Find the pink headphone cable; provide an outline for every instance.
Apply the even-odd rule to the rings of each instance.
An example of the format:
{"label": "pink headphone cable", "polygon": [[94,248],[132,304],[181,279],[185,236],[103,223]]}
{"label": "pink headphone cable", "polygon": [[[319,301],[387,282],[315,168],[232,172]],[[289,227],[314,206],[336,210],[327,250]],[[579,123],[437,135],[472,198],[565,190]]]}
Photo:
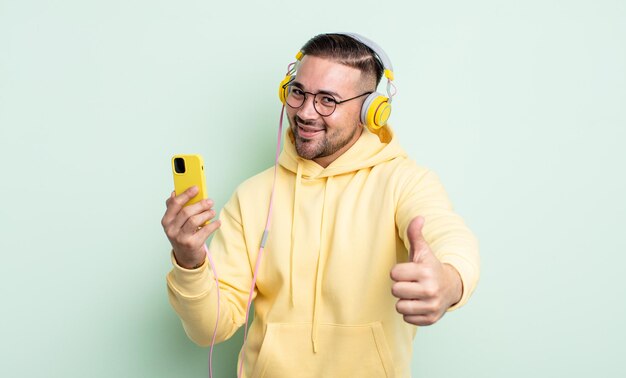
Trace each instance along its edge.
{"label": "pink headphone cable", "polygon": [[208,258],[214,277],[216,285],[217,293],[217,313],[216,322],[213,334],[210,348],[209,359],[209,377],[212,378],[213,376],[212,363],[213,351],[215,343],[216,335],[219,322],[220,312],[220,294],[219,283],[216,269],[211,255],[208,247],[204,243],[204,249]]}
{"label": "pink headphone cable", "polygon": [[279,129],[278,133],[274,169],[274,176],[273,183],[265,229],[262,238],[256,262],[246,310],[246,314],[243,345],[241,351],[241,362],[238,373],[238,378],[242,376],[243,363],[245,355],[245,346],[247,338],[247,334],[249,313],[252,301],[252,296],[256,285],[256,281],[263,251],[265,246],[271,225],[271,216],[272,214],[278,163],[282,133],[284,110],[285,106],[283,105],[281,109],[279,123]]}
{"label": "pink headphone cable", "polygon": [[[260,264],[266,241],[268,237],[271,224],[271,219],[277,173],[278,161],[280,153],[280,147],[282,139],[282,133],[284,113],[284,103],[281,109],[274,168],[274,174],[273,183],[266,223],[256,261],[247,305],[244,332],[244,338],[241,353],[241,363],[239,366],[237,378],[241,378],[245,353],[245,344],[247,339],[247,335],[249,315],[254,289],[256,285],[256,281]],[[209,377],[213,378],[212,362],[213,352],[219,320],[220,312],[220,292],[217,271],[208,248],[205,244],[204,247],[214,276],[217,292],[217,313],[216,322],[211,343],[209,357]]]}

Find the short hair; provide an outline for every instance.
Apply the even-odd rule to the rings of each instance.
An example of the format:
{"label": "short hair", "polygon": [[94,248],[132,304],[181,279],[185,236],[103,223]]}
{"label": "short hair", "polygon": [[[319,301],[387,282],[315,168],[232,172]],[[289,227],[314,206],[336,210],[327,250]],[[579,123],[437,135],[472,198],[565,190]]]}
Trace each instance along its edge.
{"label": "short hair", "polygon": [[347,35],[331,33],[329,34],[320,34],[312,38],[304,44],[301,50],[304,55],[309,55],[332,60],[337,62],[360,70],[366,77],[370,75],[376,79],[376,87],[380,82],[384,69],[383,65],[373,50],[361,42]]}

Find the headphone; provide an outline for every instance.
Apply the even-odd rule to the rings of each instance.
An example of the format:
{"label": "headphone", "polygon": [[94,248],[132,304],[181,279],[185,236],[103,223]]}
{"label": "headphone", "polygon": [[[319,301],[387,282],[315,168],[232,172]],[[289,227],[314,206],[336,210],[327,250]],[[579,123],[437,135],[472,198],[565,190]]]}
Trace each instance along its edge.
{"label": "headphone", "polygon": [[[374,92],[367,96],[362,106],[360,113],[360,120],[373,134],[379,134],[381,128],[385,127],[391,113],[391,104],[392,98],[395,92],[391,93],[391,87],[395,87],[392,82],[394,79],[393,68],[390,60],[382,48],[374,42],[360,35],[353,33],[334,33],[348,36],[370,48],[374,53],[376,58],[382,65],[384,69],[384,75],[387,79],[387,96],[378,92]],[[295,74],[304,54],[301,50],[295,55],[296,61],[289,65],[287,74],[280,84],[279,89],[279,98],[282,103],[286,105],[286,98],[287,94],[285,89],[288,84],[295,79]]]}

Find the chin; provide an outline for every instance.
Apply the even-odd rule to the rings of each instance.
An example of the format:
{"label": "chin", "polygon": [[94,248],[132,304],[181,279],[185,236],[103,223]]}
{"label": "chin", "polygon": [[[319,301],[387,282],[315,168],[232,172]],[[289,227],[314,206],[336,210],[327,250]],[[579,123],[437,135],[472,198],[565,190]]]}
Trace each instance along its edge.
{"label": "chin", "polygon": [[306,144],[308,144],[311,142],[303,142],[300,138],[300,142],[297,138],[296,143],[296,151],[300,157],[301,157],[305,159],[312,160],[318,157],[319,153],[315,148],[311,149],[312,148],[307,148]]}

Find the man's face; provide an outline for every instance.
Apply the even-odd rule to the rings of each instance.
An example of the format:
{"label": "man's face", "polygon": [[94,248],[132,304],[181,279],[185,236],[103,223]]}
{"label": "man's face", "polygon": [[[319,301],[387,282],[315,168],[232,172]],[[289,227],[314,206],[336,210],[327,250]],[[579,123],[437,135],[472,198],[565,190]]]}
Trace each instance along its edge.
{"label": "man's face", "polygon": [[[331,115],[323,117],[315,110],[312,95],[308,94],[303,105],[299,108],[286,107],[289,123],[295,139],[296,152],[303,158],[312,160],[325,167],[350,148],[358,139],[363,128],[360,122],[360,110],[365,97],[339,104]],[[295,79],[292,84],[307,92],[316,93],[320,92],[329,93],[338,101],[348,99],[363,93],[363,87],[360,70],[326,59],[313,56],[304,56],[301,62]]]}

